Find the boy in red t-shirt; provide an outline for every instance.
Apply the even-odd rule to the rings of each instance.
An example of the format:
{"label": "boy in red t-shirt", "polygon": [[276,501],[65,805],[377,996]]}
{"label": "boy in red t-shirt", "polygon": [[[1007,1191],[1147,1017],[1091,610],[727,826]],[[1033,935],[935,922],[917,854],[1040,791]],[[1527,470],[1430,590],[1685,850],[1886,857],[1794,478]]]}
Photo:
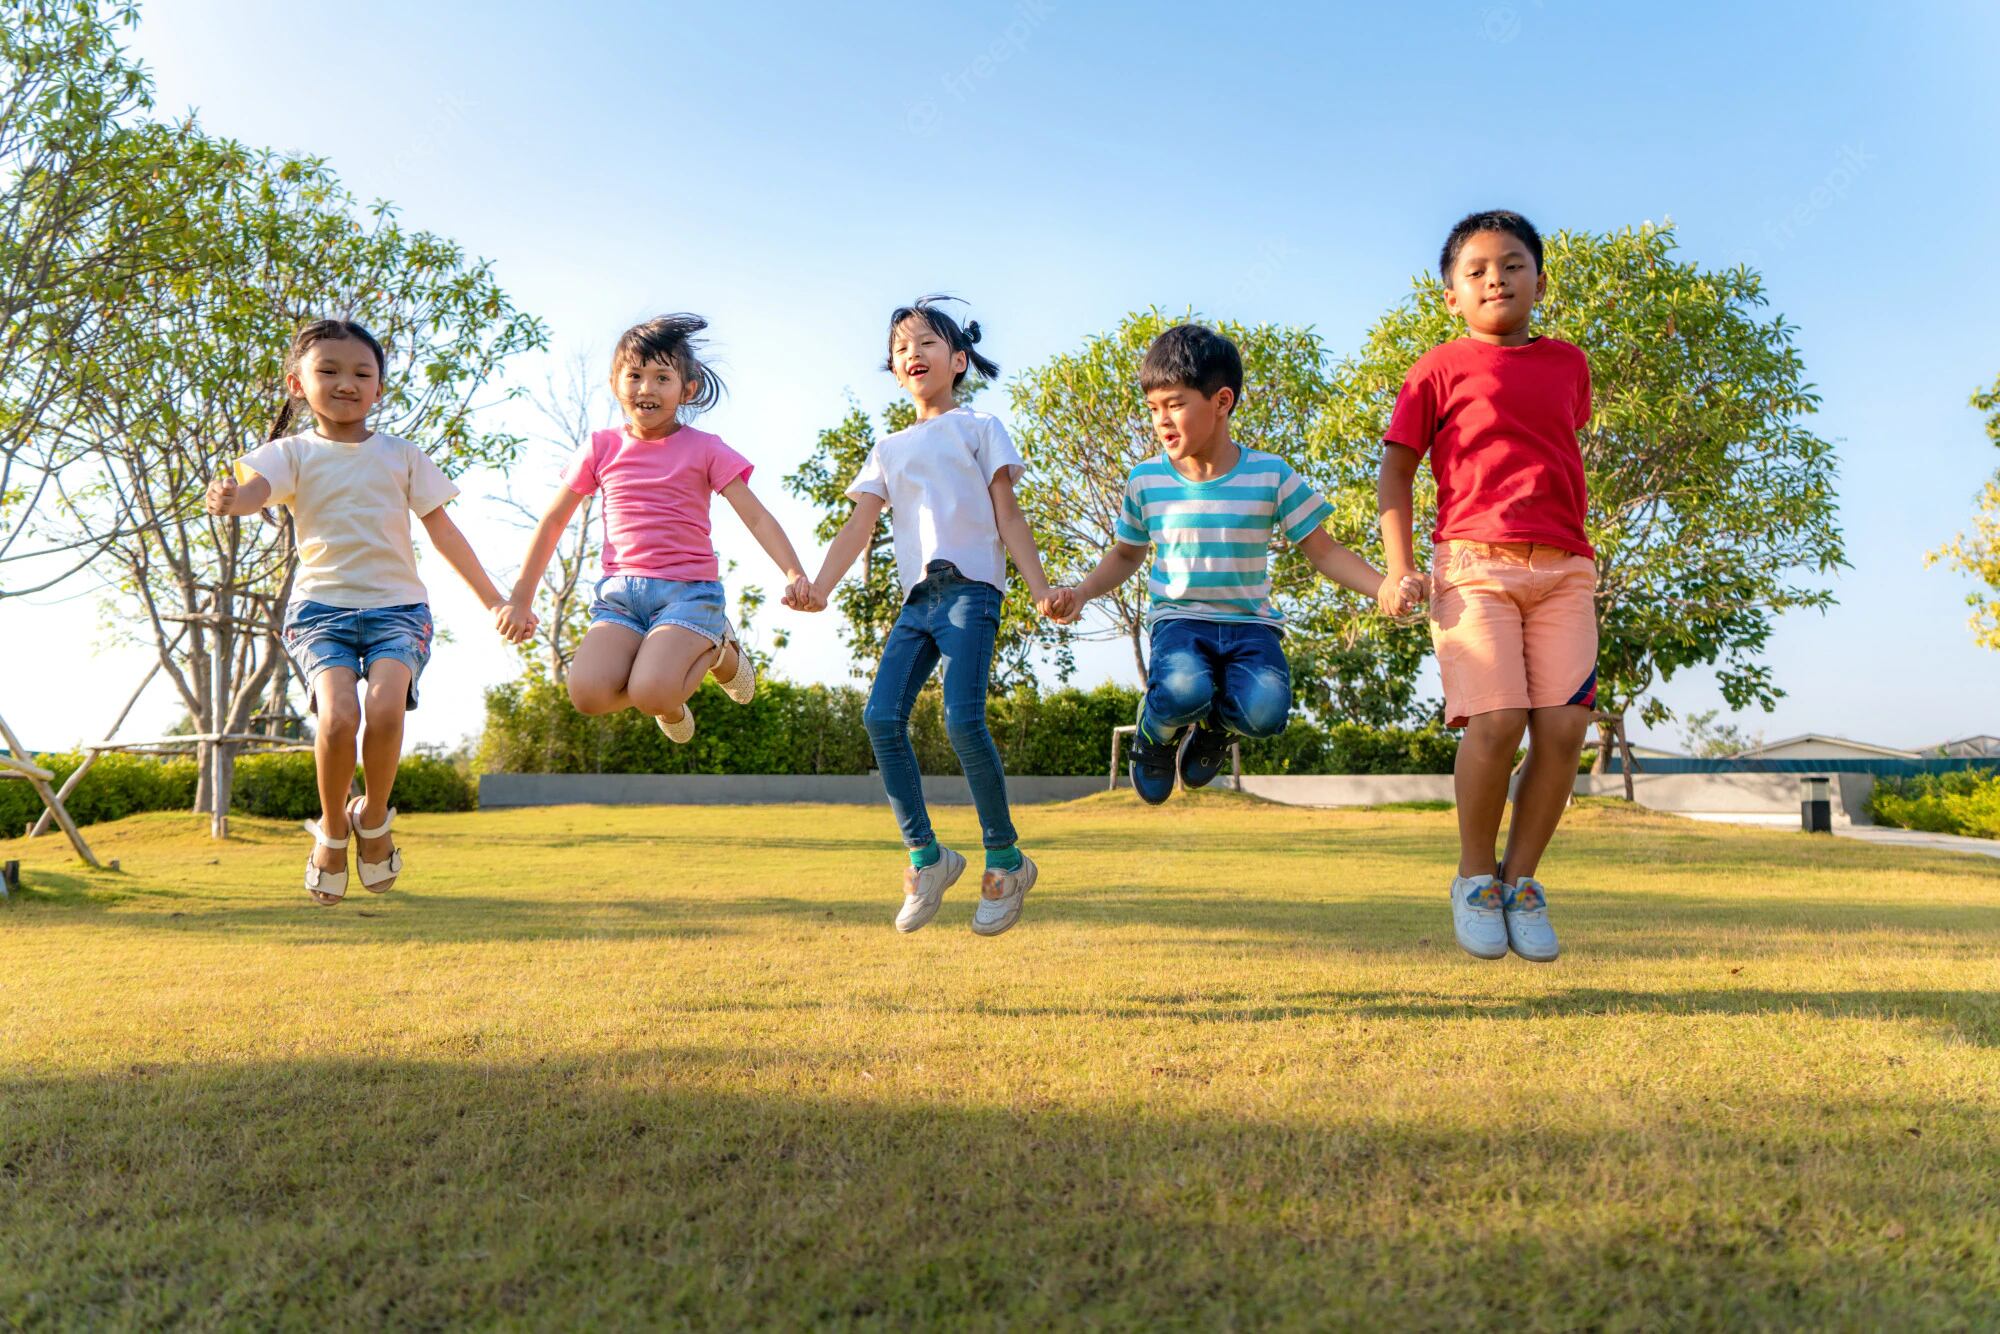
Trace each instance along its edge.
{"label": "boy in red t-shirt", "polygon": [[[1530,319],[1546,285],[1540,237],[1528,220],[1511,211],[1473,213],[1452,228],[1439,261],[1448,307],[1466,322],[1466,336],[1430,350],[1407,373],[1387,430],[1377,489],[1391,591],[1416,568],[1412,537],[1412,481],[1426,455],[1436,481],[1438,515],[1433,537],[1431,623],[1450,725],[1464,728],[1454,771],[1461,849],[1451,893],[1456,940],[1476,957],[1553,960],[1559,951],[1536,870],[1568,801],[1596,701],[1595,554],[1585,534],[1586,479],[1577,437],[1591,413],[1590,373],[1584,353],[1572,344],[1533,334]],[[1526,730],[1530,745],[1503,857],[1494,854],[1515,752]]]}

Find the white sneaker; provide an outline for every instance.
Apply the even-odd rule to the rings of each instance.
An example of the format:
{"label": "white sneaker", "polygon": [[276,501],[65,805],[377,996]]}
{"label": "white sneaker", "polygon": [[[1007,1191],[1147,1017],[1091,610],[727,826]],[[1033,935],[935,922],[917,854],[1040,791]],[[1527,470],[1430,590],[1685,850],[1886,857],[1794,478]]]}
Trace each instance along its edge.
{"label": "white sneaker", "polygon": [[[1020,866],[1011,872],[988,868],[982,879],[982,896],[976,908],[971,929],[982,936],[993,936],[1004,932],[1019,920],[1026,892],[1033,887],[1038,875],[1038,867],[1023,853]],[[997,884],[1003,891],[998,897],[989,897],[985,891]]]}
{"label": "white sneaker", "polygon": [[733,647],[737,660],[737,670],[727,682],[718,680],[717,684],[730,699],[739,704],[748,704],[753,699],[757,684],[754,665],[738,639],[733,623],[726,622],[726,631],[723,643],[727,647]]}
{"label": "white sneaker", "polygon": [[941,844],[941,857],[929,866],[920,868],[913,865],[906,868],[904,879],[906,897],[895,923],[899,932],[910,933],[920,929],[931,921],[939,909],[943,893],[962,876],[967,866],[966,858]]}
{"label": "white sneaker", "polygon": [[685,744],[690,741],[695,733],[695,723],[690,706],[683,704],[681,719],[671,722],[660,716],[655,717],[656,724],[668,739],[678,744]]}
{"label": "white sneaker", "polygon": [[1492,875],[1454,878],[1451,891],[1454,930],[1458,944],[1468,953],[1483,959],[1503,958],[1508,951],[1509,943],[1502,888]]}
{"label": "white sneaker", "polygon": [[1539,881],[1525,876],[1515,885],[1505,890],[1503,911],[1509,944],[1515,953],[1525,960],[1548,963],[1560,955],[1556,935],[1548,919],[1545,890]]}

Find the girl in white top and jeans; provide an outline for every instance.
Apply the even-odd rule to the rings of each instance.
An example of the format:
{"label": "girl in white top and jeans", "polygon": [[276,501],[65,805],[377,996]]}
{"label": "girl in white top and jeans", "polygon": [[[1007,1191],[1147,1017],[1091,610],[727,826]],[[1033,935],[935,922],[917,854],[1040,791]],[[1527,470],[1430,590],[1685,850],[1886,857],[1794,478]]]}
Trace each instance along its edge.
{"label": "girl in white top and jeans", "polygon": [[[445,508],[459,490],[418,447],[368,428],[367,417],[381,397],[385,360],[380,344],[366,329],[350,321],[326,320],[307,325],[295,335],[286,362],[287,399],[264,445],[237,461],[233,474],[210,481],[204,501],[209,514],[245,517],[277,504],[292,510],[299,563],[282,633],[306,678],[317,725],[315,747],[322,817],[305,825],[317,842],[305,868],[304,885],[313,902],[324,907],[342,902],[348,884],[347,843],[358,834],[362,885],[376,894],[391,889],[404,863],[389,833],[396,812],[387,805],[401,756],[404,713],[417,704],[417,684],[431,653],[433,624],[411,541],[409,514],[419,516],[437,549],[497,617],[502,633],[517,643],[533,631],[533,615],[513,616]],[[365,712],[360,741],[366,795],[347,801],[355,766],[356,738]],[[313,414],[312,430],[288,433],[299,398]],[[366,709],[357,706],[357,682],[367,680]]]}
{"label": "girl in white top and jeans", "polygon": [[979,814],[986,857],[981,897],[971,928],[982,935],[996,935],[1014,925],[1038,869],[1016,847],[1001,762],[986,723],[986,702],[1009,553],[1044,612],[1051,591],[1013,489],[1024,466],[1005,429],[994,417],[957,405],[956,392],[971,366],[990,379],[1000,368],[974,348],[981,334],[976,320],[962,327],[937,304],[943,297],[926,297],[891,314],[887,367],[916,402],[917,422],[879,442],[847,490],[856,508],[832,543],[804,610],[817,610],[869,541],[884,510],[892,511],[895,558],[906,600],[888,639],[863,717],[889,800],[910,853],[898,930],[917,931],[935,916],[943,892],[965,871],[965,858],[935,840],[907,727],[910,711],[930,672],[942,661],[945,723]]}

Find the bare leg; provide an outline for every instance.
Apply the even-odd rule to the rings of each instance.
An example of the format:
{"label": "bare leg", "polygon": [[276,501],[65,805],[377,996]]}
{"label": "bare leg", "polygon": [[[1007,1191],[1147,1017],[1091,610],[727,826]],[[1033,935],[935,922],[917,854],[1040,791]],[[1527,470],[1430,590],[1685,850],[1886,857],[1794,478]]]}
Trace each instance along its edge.
{"label": "bare leg", "polygon": [[741,664],[741,657],[733,644],[726,644],[705,671],[713,675],[718,684],[723,684],[733,680]]}
{"label": "bare leg", "polygon": [[652,631],[640,646],[630,669],[627,693],[631,706],[673,723],[682,716],[684,702],[695,692],[715,659],[716,647],[704,636],[680,626],[668,625]]}
{"label": "bare leg", "polygon": [[[328,667],[315,678],[312,688],[317,705],[315,751],[317,784],[322,806],[320,828],[327,837],[343,841],[349,832],[346,805],[355,767],[356,738],[361,715],[356,696],[357,674],[343,667]],[[313,853],[314,864],[329,872],[339,872],[347,867],[345,845],[337,849],[317,845]]]}
{"label": "bare leg", "polygon": [[1531,710],[1528,716],[1529,752],[1510,825],[1504,864],[1510,880],[1534,875],[1572,794],[1582,744],[1591,722],[1592,710],[1584,706],[1564,705]]}
{"label": "bare leg", "polygon": [[[361,825],[371,828],[379,826],[386,817],[402,749],[408,690],[412,674],[406,664],[392,660],[376,663],[367,682],[361,745],[365,794],[361,812]],[[394,847],[393,837],[387,834],[359,840],[362,859],[373,863],[388,859]]]}
{"label": "bare leg", "polygon": [[1460,742],[1455,763],[1455,790],[1461,845],[1459,876],[1491,875],[1497,870],[1495,850],[1516,750],[1526,724],[1527,710],[1496,710],[1470,717]]}
{"label": "bare leg", "polygon": [[626,692],[634,662],[642,642],[642,636],[631,628],[607,622],[600,622],[590,627],[578,647],[568,674],[568,690],[574,706],[581,712],[592,715],[608,714],[633,705]]}

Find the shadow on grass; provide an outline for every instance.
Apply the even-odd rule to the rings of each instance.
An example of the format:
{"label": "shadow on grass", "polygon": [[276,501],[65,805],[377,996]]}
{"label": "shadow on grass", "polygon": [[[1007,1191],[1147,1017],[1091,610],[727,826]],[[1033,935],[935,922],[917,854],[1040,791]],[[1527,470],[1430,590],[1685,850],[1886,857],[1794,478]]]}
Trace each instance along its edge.
{"label": "shadow on grass", "polygon": [[973,1003],[959,1008],[965,1013],[1020,1017],[1098,1017],[1107,1019],[1252,1024],[1352,1018],[1498,1020],[1620,1015],[1731,1015],[1802,1014],[1831,1019],[1914,1020],[1931,1024],[1975,1045],[2000,1048],[2000,995],[1989,991],[1900,989],[1833,991],[1747,988],[1669,990],[1575,987],[1529,996],[1327,989],[1254,1000],[1245,995],[1221,992],[1136,996],[1092,1006],[1067,1007]]}
{"label": "shadow on grass", "polygon": [[[363,1326],[954,1323],[1220,1327],[1989,1326],[2000,1317],[1990,1143],[1975,1112],[1888,1099],[1678,1109],[1669,1117],[1630,1107],[1592,1128],[1446,1124],[1402,1115],[1262,1120],[1194,1106],[1093,1111],[1038,1105],[1031,1089],[1016,1107],[873,1101],[815,1093],[815,1061],[783,1052],[699,1048],[525,1064],[293,1061],[216,1066],[138,1065],[108,1076],[0,1079],[0,1228],[8,1240],[0,1306],[17,1323]],[[718,1090],[747,1071],[773,1088]],[[1520,1282],[1523,1271],[1561,1275],[1561,1282]]]}

